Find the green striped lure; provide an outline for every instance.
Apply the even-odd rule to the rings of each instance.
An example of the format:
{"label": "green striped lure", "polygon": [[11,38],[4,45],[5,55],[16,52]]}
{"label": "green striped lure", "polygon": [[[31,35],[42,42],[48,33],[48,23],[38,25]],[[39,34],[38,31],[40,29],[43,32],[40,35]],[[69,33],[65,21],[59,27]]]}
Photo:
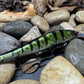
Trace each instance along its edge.
{"label": "green striped lure", "polygon": [[26,55],[27,55],[41,51],[42,51],[49,48],[53,45],[55,46],[56,45],[62,43],[64,43],[71,40],[72,39],[77,36],[77,32],[69,30],[55,30],[57,31],[53,31],[49,33],[45,34],[44,35],[33,40],[22,47],[19,48],[8,53],[1,55],[0,56],[0,61],[1,61],[12,58],[20,57]]}

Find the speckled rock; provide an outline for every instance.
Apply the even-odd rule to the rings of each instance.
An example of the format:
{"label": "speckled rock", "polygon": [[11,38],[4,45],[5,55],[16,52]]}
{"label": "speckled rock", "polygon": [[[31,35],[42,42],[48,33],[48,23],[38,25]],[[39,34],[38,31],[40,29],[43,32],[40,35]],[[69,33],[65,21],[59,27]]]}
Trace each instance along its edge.
{"label": "speckled rock", "polygon": [[66,48],[65,53],[65,57],[78,69],[83,75],[84,73],[84,41],[77,39],[75,39],[71,41]]}
{"label": "speckled rock", "polygon": [[42,35],[41,34],[39,30],[35,25],[34,27],[32,27],[28,33],[27,33],[22,37],[21,37],[20,41],[23,42],[28,42],[32,40],[33,40],[38,37]]}
{"label": "speckled rock", "polygon": [[39,16],[34,16],[31,20],[32,24],[38,27],[40,30],[45,31],[49,30],[49,26],[47,22],[43,17]]}
{"label": "speckled rock", "polygon": [[74,29],[68,22],[64,22],[60,24],[61,27],[66,30],[74,30]]}
{"label": "speckled rock", "polygon": [[76,20],[81,23],[84,23],[84,11],[80,11],[76,12]]}
{"label": "speckled rock", "polygon": [[56,11],[49,13],[45,16],[45,18],[49,24],[53,25],[54,24],[58,24],[62,22],[67,21],[69,20],[70,16],[69,12],[68,12],[64,10],[60,10]]}
{"label": "speckled rock", "polygon": [[9,83],[10,84],[39,84],[39,82],[35,80],[25,79],[21,79],[23,80],[17,80],[13,82]]}
{"label": "speckled rock", "polygon": [[3,25],[7,24],[5,23],[0,23],[0,31],[2,31],[2,29]]}
{"label": "speckled rock", "polygon": [[18,47],[20,44],[18,40],[11,36],[9,36],[9,35],[2,32],[0,32],[0,54],[2,54],[14,49]]}
{"label": "speckled rock", "polygon": [[80,24],[74,29],[80,33],[84,33],[84,24]]}
{"label": "speckled rock", "polygon": [[19,21],[12,21],[14,22],[9,22],[5,24],[2,28],[2,31],[17,38],[18,37],[20,37],[27,33],[32,27],[32,26],[29,22]]}
{"label": "speckled rock", "polygon": [[10,81],[14,74],[15,70],[15,64],[1,64],[0,67],[0,84],[8,84],[9,80]]}

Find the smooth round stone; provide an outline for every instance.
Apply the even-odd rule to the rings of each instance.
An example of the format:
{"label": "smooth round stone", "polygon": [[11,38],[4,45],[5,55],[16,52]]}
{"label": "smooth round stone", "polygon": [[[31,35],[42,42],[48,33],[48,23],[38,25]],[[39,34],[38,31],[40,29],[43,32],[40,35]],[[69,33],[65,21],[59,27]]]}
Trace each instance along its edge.
{"label": "smooth round stone", "polygon": [[80,33],[84,33],[84,24],[81,24],[79,25],[74,29]]}
{"label": "smooth round stone", "polygon": [[69,12],[68,12],[64,10],[60,10],[56,11],[49,13],[45,16],[45,18],[49,24],[53,25],[54,24],[58,24],[62,22],[67,21],[69,20],[70,16]]}
{"label": "smooth round stone", "polygon": [[15,70],[15,64],[0,64],[0,84],[8,84],[9,80],[10,81],[14,74]]}
{"label": "smooth round stone", "polygon": [[23,42],[28,42],[34,40],[36,38],[41,36],[41,34],[39,30],[36,26],[35,26],[31,28],[28,33],[27,33],[23,36],[21,37],[20,41]]}
{"label": "smooth round stone", "polygon": [[34,16],[31,20],[32,24],[38,27],[40,30],[45,31],[49,30],[49,25],[45,19],[43,17],[39,16]]}
{"label": "smooth round stone", "polygon": [[32,27],[32,26],[29,22],[19,21],[12,21],[14,22],[9,22],[5,24],[2,28],[2,31],[17,38],[18,37],[20,37],[27,33]]}
{"label": "smooth round stone", "polygon": [[0,23],[0,31],[2,31],[2,29],[3,25],[7,24],[5,23]]}
{"label": "smooth round stone", "polygon": [[0,32],[0,54],[2,54],[12,50],[18,47],[19,45],[20,47],[20,44],[18,40],[11,36],[2,32]]}
{"label": "smooth round stone", "polygon": [[77,12],[76,13],[76,21],[81,22],[79,23],[84,23],[84,11],[79,11]]}
{"label": "smooth round stone", "polygon": [[21,79],[23,80],[17,80],[13,82],[9,83],[10,84],[39,84],[39,82],[35,80],[25,79]]}
{"label": "smooth round stone", "polygon": [[64,22],[60,24],[61,27],[66,30],[74,30],[74,29],[68,22]]}
{"label": "smooth round stone", "polygon": [[65,53],[65,57],[78,69],[83,75],[84,73],[84,41],[79,39],[75,39],[71,41],[66,48]]}

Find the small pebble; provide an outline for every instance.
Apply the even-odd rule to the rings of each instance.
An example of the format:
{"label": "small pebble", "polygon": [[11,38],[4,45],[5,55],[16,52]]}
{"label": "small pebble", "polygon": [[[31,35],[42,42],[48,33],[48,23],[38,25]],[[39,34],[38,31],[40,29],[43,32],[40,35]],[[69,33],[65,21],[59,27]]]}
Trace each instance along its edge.
{"label": "small pebble", "polygon": [[2,32],[0,32],[0,54],[2,54],[12,50],[15,49],[20,46],[20,42],[18,40],[11,36]]}
{"label": "small pebble", "polygon": [[36,26],[34,26],[28,31],[30,32],[26,33],[23,37],[21,37],[20,41],[23,42],[28,42],[34,40],[36,38],[41,36],[41,34],[39,30]]}
{"label": "small pebble", "polygon": [[79,11],[77,12],[76,13],[76,21],[81,22],[79,23],[84,23],[84,11]]}
{"label": "small pebble", "polygon": [[17,38],[18,37],[20,37],[27,33],[32,27],[31,23],[22,21],[12,21],[14,22],[9,22],[5,24],[2,28],[2,31],[8,34]]}
{"label": "small pebble", "polygon": [[61,27],[66,30],[74,30],[74,29],[68,22],[64,22],[60,24]]}
{"label": "small pebble", "polygon": [[14,74],[15,70],[15,64],[1,64],[0,67],[0,84],[8,84],[9,80],[10,81]]}
{"label": "small pebble", "polygon": [[79,39],[75,39],[71,41],[66,48],[65,53],[65,57],[78,69],[83,75],[84,73],[84,41]]}
{"label": "small pebble", "polygon": [[35,16],[31,19],[31,23],[39,28],[40,30],[45,31],[49,30],[49,25],[45,19],[43,17],[39,16]]}
{"label": "small pebble", "polygon": [[49,13],[45,16],[45,18],[49,24],[53,25],[54,24],[58,24],[62,22],[67,21],[69,20],[70,16],[69,12],[68,12],[64,10],[60,10],[56,11]]}

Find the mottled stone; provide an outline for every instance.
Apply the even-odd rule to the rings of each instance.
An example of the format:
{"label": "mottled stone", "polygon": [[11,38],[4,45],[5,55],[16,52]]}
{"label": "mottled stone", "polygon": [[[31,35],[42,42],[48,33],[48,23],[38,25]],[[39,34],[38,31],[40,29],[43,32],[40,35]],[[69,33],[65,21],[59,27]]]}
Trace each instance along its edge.
{"label": "mottled stone", "polygon": [[5,23],[0,23],[0,31],[2,31],[2,29],[3,25],[7,24]]}
{"label": "mottled stone", "polygon": [[15,70],[15,64],[1,64],[0,67],[0,84],[8,84],[9,80],[10,81],[14,74]]}
{"label": "mottled stone", "polygon": [[60,24],[61,27],[66,30],[74,30],[74,29],[68,22],[64,22]]}
{"label": "mottled stone", "polygon": [[74,29],[80,33],[84,33],[84,24],[80,24]]}
{"label": "mottled stone", "polygon": [[13,82],[9,83],[10,84],[39,84],[39,82],[35,80],[25,79],[21,79],[23,80],[17,80]]}
{"label": "mottled stone", "polygon": [[71,41],[66,48],[65,53],[65,57],[78,69],[83,75],[84,73],[84,41],[83,41],[79,39],[75,39]]}
{"label": "mottled stone", "polygon": [[33,40],[38,37],[42,35],[41,34],[39,30],[35,25],[34,27],[32,27],[28,33],[27,33],[22,37],[21,37],[20,41],[23,42],[28,42],[32,40]]}
{"label": "mottled stone", "polygon": [[58,24],[62,22],[67,21],[69,20],[70,16],[69,12],[68,12],[64,10],[60,10],[56,11],[49,13],[45,16],[45,18],[49,24],[53,25],[54,24]]}
{"label": "mottled stone", "polygon": [[79,23],[84,23],[84,11],[79,11],[77,12],[76,13],[76,21],[81,22]]}
{"label": "mottled stone", "polygon": [[29,22],[19,21],[12,21],[14,22],[9,22],[5,24],[2,28],[2,31],[17,38],[18,37],[20,37],[27,33],[32,27],[32,26]]}
{"label": "mottled stone", "polygon": [[32,24],[38,27],[40,30],[45,31],[49,30],[49,26],[47,22],[43,17],[39,16],[34,16],[31,20]]}
{"label": "mottled stone", "polygon": [[11,36],[2,32],[0,32],[0,54],[2,54],[12,50],[20,46],[20,44],[18,40]]}
{"label": "mottled stone", "polygon": [[63,57],[62,56],[58,56],[56,57],[49,62],[44,68],[41,73],[40,80],[40,84],[84,84],[84,78],[83,77],[75,67],[68,61]]}

